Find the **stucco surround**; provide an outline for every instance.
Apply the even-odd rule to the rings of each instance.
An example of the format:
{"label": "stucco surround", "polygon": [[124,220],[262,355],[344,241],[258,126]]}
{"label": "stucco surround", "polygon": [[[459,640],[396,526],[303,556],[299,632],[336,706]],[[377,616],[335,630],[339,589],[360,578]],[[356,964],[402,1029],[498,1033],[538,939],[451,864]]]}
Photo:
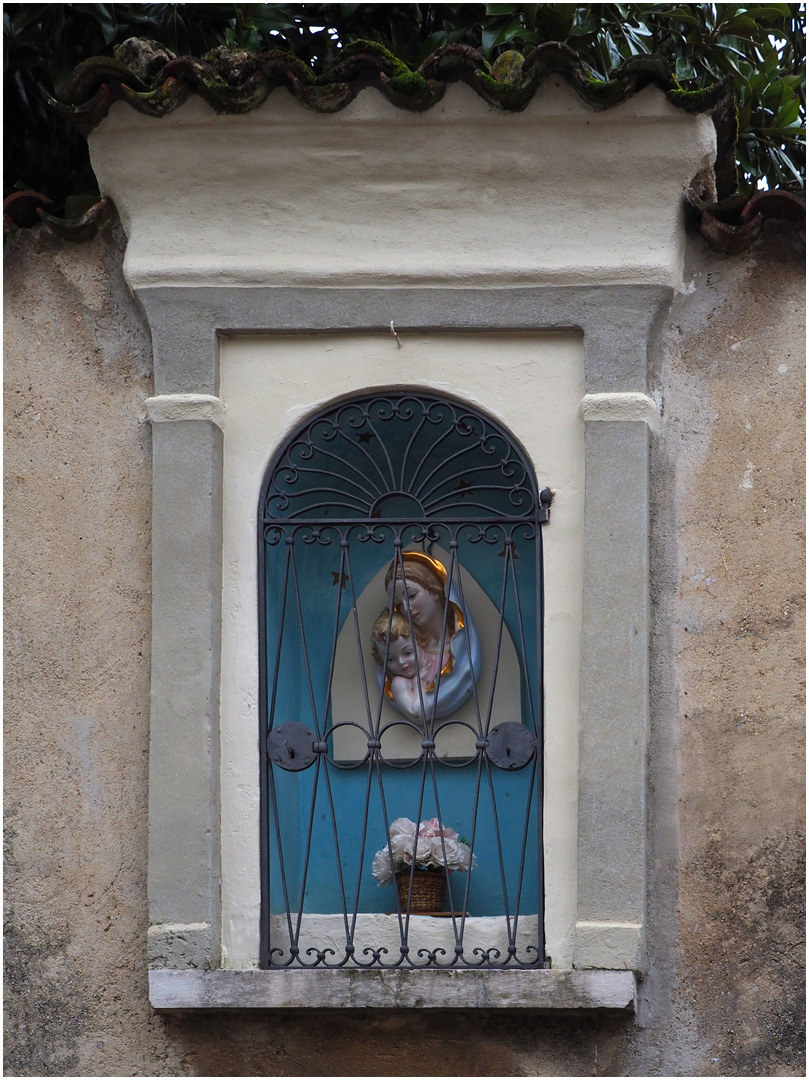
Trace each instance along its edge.
{"label": "stucco surround", "polygon": [[[152,1002],[158,1007],[302,1005],[299,977],[269,984],[273,974],[248,970],[255,961],[248,924],[256,888],[234,872],[236,836],[251,844],[257,823],[240,817],[231,767],[233,716],[252,716],[250,699],[235,688],[228,637],[234,617],[234,566],[228,554],[228,357],[248,347],[241,336],[275,349],[280,337],[351,332],[364,351],[386,331],[385,347],[396,352],[390,321],[404,340],[479,339],[468,351],[478,359],[483,338],[579,341],[581,377],[572,425],[582,432],[581,574],[572,619],[580,629],[577,726],[558,757],[571,772],[560,860],[559,900],[548,926],[559,947],[549,973],[453,973],[460,1004],[481,1005],[480,979],[493,980],[484,1001],[517,1007],[632,1007],[631,974],[644,968],[646,753],[648,737],[648,449],[657,409],[647,394],[647,349],[650,336],[682,278],[681,190],[714,153],[711,121],[678,113],[653,89],[604,114],[590,112],[565,86],[552,84],[521,115],[498,114],[458,85],[427,115],[402,114],[367,91],[336,117],[310,114],[278,94],[249,117],[217,117],[197,100],[156,124],[117,105],[90,141],[102,191],[115,199],[130,238],[124,270],[150,321],[155,355],[155,395],[145,406],[154,428],[153,638],[149,888]],[[540,363],[529,370],[517,393],[494,403],[486,372],[474,363],[465,387],[462,367],[448,378],[415,380],[479,402],[515,431],[517,409],[540,416],[547,393]],[[283,411],[273,420],[273,442],[260,450],[267,458],[293,418],[352,385],[313,384],[301,367],[283,373]],[[448,972],[420,973],[413,1006],[443,1005]],[[335,985],[363,977],[335,973],[305,1004],[334,1004]],[[345,989],[345,1001],[372,1007],[389,1001]],[[575,1004],[570,997],[570,974],[593,977]],[[376,370],[364,385],[402,385]],[[234,984],[227,966],[242,969],[243,981]]]}

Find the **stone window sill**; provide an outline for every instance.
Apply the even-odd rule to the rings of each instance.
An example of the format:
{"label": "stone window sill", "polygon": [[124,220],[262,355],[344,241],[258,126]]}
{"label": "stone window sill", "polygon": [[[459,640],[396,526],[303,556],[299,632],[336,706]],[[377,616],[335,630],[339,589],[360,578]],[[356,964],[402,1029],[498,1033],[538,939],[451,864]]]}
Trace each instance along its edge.
{"label": "stone window sill", "polygon": [[496,1008],[576,1011],[597,1009],[635,1013],[636,981],[634,972],[614,970],[584,970],[564,971],[544,969],[479,971],[467,970],[366,970],[340,969],[303,971],[231,970],[153,970],[149,971],[150,1001],[155,1010],[207,1009],[344,1008]]}

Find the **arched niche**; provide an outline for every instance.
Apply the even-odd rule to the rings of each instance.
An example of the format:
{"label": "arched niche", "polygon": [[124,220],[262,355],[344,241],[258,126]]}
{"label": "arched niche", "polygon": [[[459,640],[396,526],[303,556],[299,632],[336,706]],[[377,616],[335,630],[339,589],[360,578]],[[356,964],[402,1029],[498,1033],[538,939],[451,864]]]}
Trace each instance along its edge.
{"label": "arched niche", "polygon": [[[390,956],[375,951],[367,917],[400,919],[401,948],[409,950],[410,919],[391,887],[378,889],[370,871],[374,853],[385,844],[390,821],[403,816],[416,821],[436,817],[470,841],[478,863],[473,873],[448,875],[450,911],[495,921],[516,948],[517,925],[522,925],[519,964],[542,966],[542,588],[541,524],[547,519],[550,492],[538,493],[534,471],[514,439],[492,419],[463,403],[429,393],[402,390],[370,394],[327,406],[293,432],[266,471],[259,511],[260,681],[263,882],[268,966],[326,966],[355,959],[353,928],[362,927],[373,966],[389,966]],[[416,552],[442,564],[447,595],[479,630],[482,659],[471,697],[448,715],[423,719],[421,732],[406,725],[385,699],[370,653],[370,629],[386,598],[386,568]],[[313,939],[307,952],[305,939],[310,916],[341,921],[347,934],[342,961]],[[502,949],[464,954],[463,931],[452,947],[458,966],[503,966]],[[441,952],[428,949],[427,964],[441,965]],[[523,940],[528,926],[534,943]]]}

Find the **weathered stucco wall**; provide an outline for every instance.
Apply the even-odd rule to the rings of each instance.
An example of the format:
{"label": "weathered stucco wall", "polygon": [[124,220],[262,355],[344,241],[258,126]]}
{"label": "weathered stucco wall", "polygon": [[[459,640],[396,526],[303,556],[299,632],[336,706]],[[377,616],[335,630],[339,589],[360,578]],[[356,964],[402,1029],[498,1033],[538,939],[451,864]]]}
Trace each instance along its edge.
{"label": "weathered stucco wall", "polygon": [[408,1012],[163,1016],[152,1013],[146,995],[146,904],[150,483],[150,429],[138,419],[151,388],[149,336],[120,275],[122,236],[112,228],[87,245],[70,246],[40,231],[21,234],[6,259],[6,676],[7,972],[6,1073],[15,1075],[803,1075],[803,559],[804,253],[772,226],[750,256],[728,260],[693,240],[686,269],[695,291],[678,297],[662,329],[649,384],[663,411],[652,454],[654,626],[650,779],[649,972],[642,985],[642,1027],[629,1018]]}
{"label": "weathered stucco wall", "polygon": [[150,429],[137,418],[151,383],[150,341],[119,272],[121,232],[87,245],[68,245],[41,230],[21,234],[5,263],[5,625],[5,729],[7,1070],[16,1073],[116,1072],[133,1047],[125,1045],[143,1022],[135,987],[144,985],[143,961],[149,677],[150,575]]}
{"label": "weathered stucco wall", "polygon": [[652,383],[663,418],[651,461],[656,512],[652,535],[656,628],[652,814],[653,874],[659,874],[658,913],[674,900],[664,881],[679,869],[678,903],[670,909],[677,921],[675,995],[680,1016],[691,1032],[694,1071],[764,1076],[801,1068],[805,1034],[804,960],[805,628],[804,502],[805,366],[803,252],[773,226],[750,256],[729,259],[694,244],[690,269],[695,291],[674,303]]}

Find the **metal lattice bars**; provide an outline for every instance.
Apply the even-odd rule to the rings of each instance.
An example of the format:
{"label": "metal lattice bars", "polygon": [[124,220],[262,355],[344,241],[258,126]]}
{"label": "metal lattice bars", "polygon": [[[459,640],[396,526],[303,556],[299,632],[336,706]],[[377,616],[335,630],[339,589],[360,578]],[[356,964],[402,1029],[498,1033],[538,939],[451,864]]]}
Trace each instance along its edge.
{"label": "metal lattice bars", "polygon": [[[539,492],[524,455],[498,425],[467,407],[435,396],[405,393],[370,396],[335,406],[304,425],[280,450],[264,481],[259,525],[262,872],[262,963],[269,967],[533,967],[545,965],[542,923],[542,523],[548,519],[550,491]],[[451,910],[416,914],[416,894],[423,886],[423,844],[432,886],[442,877]],[[397,870],[393,840],[412,855],[406,869]],[[371,873],[381,882],[399,878],[399,888],[378,890]]]}

